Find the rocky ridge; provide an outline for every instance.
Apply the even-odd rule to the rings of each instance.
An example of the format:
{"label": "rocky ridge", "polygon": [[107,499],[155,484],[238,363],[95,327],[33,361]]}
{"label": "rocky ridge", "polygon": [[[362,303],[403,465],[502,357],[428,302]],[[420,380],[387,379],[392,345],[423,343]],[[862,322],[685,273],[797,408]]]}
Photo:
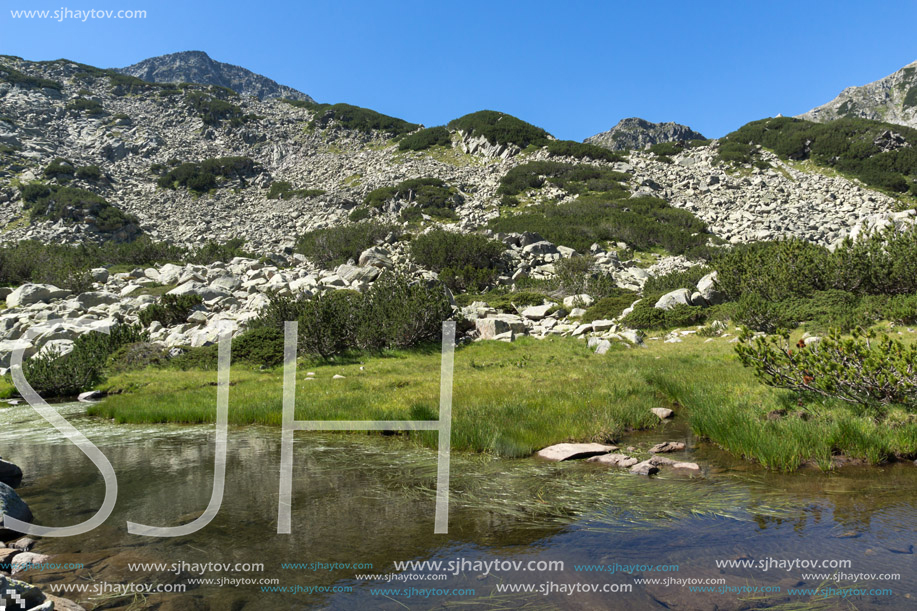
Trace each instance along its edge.
{"label": "rocky ridge", "polygon": [[204,85],[214,85],[228,88],[242,95],[256,98],[260,100],[275,98],[286,98],[305,101],[313,101],[310,96],[290,87],[279,84],[273,80],[236,65],[215,61],[202,51],[186,51],[149,58],[127,67],[115,69],[119,72],[153,83],[192,83]]}
{"label": "rocky ridge", "polygon": [[658,143],[706,139],[703,135],[687,126],[672,122],[658,123],[653,123],[637,117],[623,119],[610,130],[587,138],[584,142],[615,150],[643,149]]}
{"label": "rocky ridge", "polygon": [[846,88],[833,100],[798,116],[799,118],[817,122],[825,122],[844,117],[856,117],[877,120],[917,128],[917,60],[890,75],[862,86]]}
{"label": "rocky ridge", "polygon": [[[42,179],[43,168],[60,156],[79,166],[96,165],[104,170],[104,180],[89,183],[78,179],[69,184],[93,190],[121,209],[138,217],[143,230],[154,238],[190,246],[242,236],[251,251],[268,253],[291,247],[298,233],[342,223],[370,190],[421,176],[440,178],[458,189],[464,202],[457,208],[459,231],[477,230],[499,213],[498,181],[515,165],[547,157],[546,150],[520,151],[517,147],[495,146],[460,133],[453,134],[453,148],[437,152],[400,152],[396,143],[377,132],[371,134],[340,129],[314,130],[308,127],[313,111],[276,100],[232,99],[249,118],[240,125],[208,124],[187,104],[153,91],[127,96],[113,91],[108,79],[79,80],[80,66],[64,61],[39,64],[5,57],[0,65],[60,83],[60,89],[16,86],[0,79],[0,143],[9,148],[0,171],[0,243],[29,238],[68,244],[98,237],[86,225],[44,222],[26,224],[17,184]],[[852,181],[790,166],[764,152],[774,169],[731,172],[715,163],[716,142],[680,153],[671,164],[647,151],[630,151],[626,163],[613,164],[616,170],[631,173],[633,191],[665,197],[672,205],[689,209],[709,224],[713,233],[733,243],[793,235],[828,245],[858,225],[880,222],[897,208],[895,200]],[[195,161],[222,156],[245,156],[254,160],[258,171],[243,184],[227,184],[201,195],[158,187],[150,166],[175,161]],[[277,181],[288,181],[296,188],[325,190],[323,195],[268,200],[269,186]],[[89,99],[101,105],[102,113],[86,114],[67,109],[76,99]]]}

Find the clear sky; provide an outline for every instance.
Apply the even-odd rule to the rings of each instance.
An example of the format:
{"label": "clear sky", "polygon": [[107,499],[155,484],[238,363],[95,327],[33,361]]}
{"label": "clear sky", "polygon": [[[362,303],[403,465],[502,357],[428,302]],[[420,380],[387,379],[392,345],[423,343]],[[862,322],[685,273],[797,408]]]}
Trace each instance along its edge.
{"label": "clear sky", "polygon": [[[203,50],[216,60],[237,64],[308,93],[319,101],[357,104],[429,126],[439,124],[466,113],[486,108],[507,112],[542,127],[558,137],[578,140],[608,129],[625,116],[684,123],[710,137],[719,137],[753,119],[801,113],[836,96],[845,87],[874,81],[917,59],[917,40],[912,34],[917,18],[917,2],[734,0],[728,2],[680,1],[442,1],[354,0],[279,2],[136,0],[0,0],[0,53],[38,60],[65,58],[102,67],[121,67],[155,55],[185,50]],[[145,9],[146,19],[13,19],[10,10]]]}

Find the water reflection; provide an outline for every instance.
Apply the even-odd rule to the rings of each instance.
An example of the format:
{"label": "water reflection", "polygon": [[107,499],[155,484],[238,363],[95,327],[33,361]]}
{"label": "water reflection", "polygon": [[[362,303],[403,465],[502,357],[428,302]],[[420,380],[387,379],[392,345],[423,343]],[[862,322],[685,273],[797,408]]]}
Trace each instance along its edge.
{"label": "water reflection", "polygon": [[[633,583],[633,578],[658,575],[601,575],[574,571],[573,564],[679,564],[676,578],[724,578],[732,585],[760,584],[786,588],[800,585],[800,571],[717,569],[716,560],[775,558],[833,558],[853,560],[852,573],[900,573],[903,579],[892,584],[895,597],[856,598],[856,608],[901,608],[904,593],[915,593],[914,560],[917,472],[911,465],[851,469],[829,476],[810,470],[791,475],[773,474],[731,459],[720,451],[694,442],[686,431],[675,427],[638,436],[639,441],[686,438],[692,458],[708,466],[705,478],[690,478],[668,474],[651,480],[587,464],[497,460],[490,457],[459,455],[453,459],[450,535],[433,536],[436,454],[402,440],[357,434],[326,436],[299,432],[295,447],[293,534],[275,535],[279,476],[279,430],[260,428],[231,429],[225,500],[219,516],[200,533],[177,539],[152,539],[126,534],[125,521],[167,526],[191,521],[207,506],[213,481],[212,427],[123,426],[81,416],[82,406],[62,406],[69,419],[107,453],[120,478],[119,502],[105,526],[78,538],[42,540],[39,551],[56,555],[55,561],[85,563],[84,570],[32,574],[33,583],[184,583],[196,576],[187,571],[130,571],[128,563],[264,563],[264,573],[215,573],[203,577],[277,578],[283,586],[344,586],[355,590],[348,594],[264,593],[259,585],[236,587],[198,586],[183,595],[156,594],[142,599],[83,596],[88,607],[181,609],[418,608],[487,604],[489,608],[571,608],[674,609],[775,607],[801,599],[777,594],[755,599],[734,594],[705,594],[703,599],[679,586],[637,585],[627,594],[501,594],[494,591],[500,583]],[[101,478],[88,459],[38,419],[28,407],[0,409],[0,453],[22,466],[26,474],[20,493],[31,506],[39,523],[58,526],[79,522],[96,511],[104,492]],[[567,570],[535,575],[462,573],[445,580],[386,584],[355,580],[357,573],[392,573],[394,560],[563,560]],[[385,597],[370,591],[379,587],[472,588],[476,597]],[[285,562],[366,563],[373,569],[290,570],[280,567]]]}

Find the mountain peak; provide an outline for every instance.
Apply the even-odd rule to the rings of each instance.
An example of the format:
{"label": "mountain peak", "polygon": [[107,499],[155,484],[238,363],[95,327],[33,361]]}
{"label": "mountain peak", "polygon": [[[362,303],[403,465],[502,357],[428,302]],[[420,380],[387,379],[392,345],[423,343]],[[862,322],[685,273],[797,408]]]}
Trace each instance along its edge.
{"label": "mountain peak", "polygon": [[624,118],[610,130],[587,138],[584,142],[615,150],[642,149],[649,145],[665,142],[706,139],[703,135],[686,126],[672,122],[654,123],[638,117]]}
{"label": "mountain peak", "polygon": [[205,85],[216,85],[229,88],[242,95],[262,99],[277,98],[288,98],[307,101],[313,101],[311,97],[295,89],[279,84],[273,80],[236,65],[220,62],[213,59],[204,51],[196,50],[188,50],[159,56],[147,59],[116,71],[151,82],[164,83],[188,82]]}
{"label": "mountain peak", "polygon": [[797,117],[817,122],[825,122],[845,117],[856,117],[877,120],[917,128],[917,60],[885,77],[865,85],[846,88],[834,99]]}

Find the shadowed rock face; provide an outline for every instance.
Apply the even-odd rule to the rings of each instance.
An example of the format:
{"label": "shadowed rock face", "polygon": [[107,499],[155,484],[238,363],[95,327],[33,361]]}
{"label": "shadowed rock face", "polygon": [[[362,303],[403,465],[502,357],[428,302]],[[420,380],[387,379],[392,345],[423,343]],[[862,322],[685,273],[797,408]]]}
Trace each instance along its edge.
{"label": "shadowed rock face", "polygon": [[295,89],[281,85],[270,79],[238,66],[216,61],[201,51],[187,51],[150,58],[117,71],[151,82],[162,83],[176,83],[185,82],[226,87],[242,95],[255,97],[261,100],[275,98],[288,98],[307,101],[313,101],[311,97]]}
{"label": "shadowed rock face", "polygon": [[597,145],[613,150],[642,149],[649,145],[665,142],[705,139],[703,135],[687,126],[671,122],[661,123],[654,123],[635,117],[621,120],[617,125],[610,130],[585,139],[586,143]]}
{"label": "shadowed rock face", "polygon": [[23,475],[21,469],[16,465],[0,458],[0,483],[4,484],[12,488],[16,488],[20,485]]}
{"label": "shadowed rock face", "polygon": [[803,119],[819,122],[825,122],[845,117],[856,117],[882,121],[917,128],[917,60],[890,75],[862,86],[845,88],[834,100],[798,116]]}
{"label": "shadowed rock face", "polygon": [[[28,506],[11,487],[3,483],[0,483],[0,515],[7,515],[24,522],[30,522],[34,519],[32,513]],[[4,527],[3,519],[0,519],[0,540],[7,540],[15,537],[17,533]]]}

